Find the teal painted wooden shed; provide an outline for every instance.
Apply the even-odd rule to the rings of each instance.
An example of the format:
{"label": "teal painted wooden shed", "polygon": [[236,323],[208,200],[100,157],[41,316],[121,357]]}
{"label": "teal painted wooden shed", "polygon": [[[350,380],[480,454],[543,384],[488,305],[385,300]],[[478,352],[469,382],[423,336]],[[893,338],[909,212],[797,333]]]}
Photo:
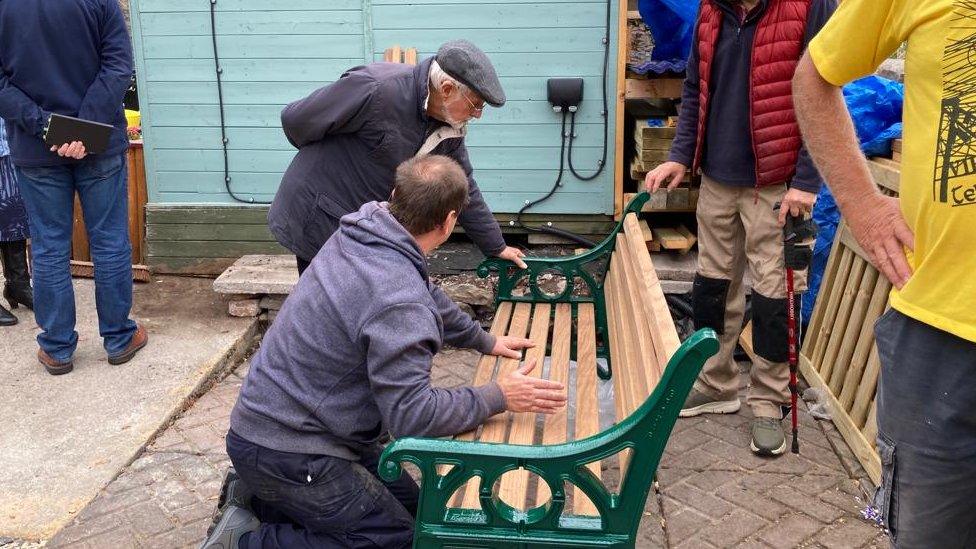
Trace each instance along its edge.
{"label": "teal painted wooden shed", "polygon": [[[147,235],[150,265],[160,272],[217,272],[241,254],[279,251],[265,227],[266,207],[257,203],[271,201],[294,150],[281,133],[279,115],[283,106],[330,82],[351,66],[382,60],[384,49],[394,45],[417,48],[421,59],[433,54],[442,42],[463,37],[476,43],[492,58],[510,100],[502,109],[486,109],[483,119],[472,122],[467,141],[478,184],[504,228],[525,202],[546,195],[558,175],[561,118],[546,101],[546,80],[551,77],[584,77],[584,100],[577,116],[572,161],[582,175],[593,173],[601,157],[604,138],[602,93],[607,6],[606,1],[426,0],[131,0],[130,6],[144,138],[148,192]],[[620,138],[622,68],[618,36],[624,16],[615,0],[611,0],[606,85],[609,106],[607,167],[596,180],[583,181],[567,173],[554,197],[532,210],[534,222],[549,222],[585,232],[594,222],[605,223],[620,206],[621,164],[615,144]],[[226,170],[233,193],[251,204],[234,200],[225,188],[225,160],[221,129],[221,102],[227,139]]]}

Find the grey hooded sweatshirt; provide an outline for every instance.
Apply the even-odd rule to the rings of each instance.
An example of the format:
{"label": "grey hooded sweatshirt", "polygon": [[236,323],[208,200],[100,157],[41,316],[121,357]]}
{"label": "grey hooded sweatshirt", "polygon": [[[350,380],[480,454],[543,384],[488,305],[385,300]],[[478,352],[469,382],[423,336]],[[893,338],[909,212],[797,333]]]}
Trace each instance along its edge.
{"label": "grey hooded sweatshirt", "polygon": [[433,388],[429,382],[432,359],[445,343],[489,353],[496,341],[429,281],[426,260],[415,240],[390,213],[385,203],[371,202],[341,219],[339,230],[324,245],[283,306],[254,358],[231,417],[231,429],[238,435],[258,445],[280,451],[331,456],[355,460],[363,447],[376,443],[383,435],[440,437],[470,430],[505,408],[505,399],[498,384],[450,389]]}

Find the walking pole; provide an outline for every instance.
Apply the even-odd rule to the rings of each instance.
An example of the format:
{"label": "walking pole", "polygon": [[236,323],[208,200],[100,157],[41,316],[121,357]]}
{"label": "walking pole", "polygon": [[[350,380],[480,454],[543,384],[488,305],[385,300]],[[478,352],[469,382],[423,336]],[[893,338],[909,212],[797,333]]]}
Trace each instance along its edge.
{"label": "walking pole", "polygon": [[798,431],[798,414],[797,410],[798,392],[797,381],[798,359],[797,324],[795,310],[794,275],[794,269],[788,266],[786,270],[786,278],[788,309],[788,331],[789,345],[788,349],[790,377],[789,387],[791,394],[792,446],[791,451],[795,454],[799,454]]}
{"label": "walking pole", "polygon": [[[817,229],[812,220],[805,220],[802,215],[796,217],[787,214],[784,229],[784,261],[786,269],[787,314],[788,360],[790,375],[789,387],[791,393],[792,453],[799,454],[798,429],[798,364],[799,330],[796,312],[795,279],[795,271],[807,269],[812,259],[812,248],[809,243],[816,235]],[[781,206],[777,203],[776,210]]]}

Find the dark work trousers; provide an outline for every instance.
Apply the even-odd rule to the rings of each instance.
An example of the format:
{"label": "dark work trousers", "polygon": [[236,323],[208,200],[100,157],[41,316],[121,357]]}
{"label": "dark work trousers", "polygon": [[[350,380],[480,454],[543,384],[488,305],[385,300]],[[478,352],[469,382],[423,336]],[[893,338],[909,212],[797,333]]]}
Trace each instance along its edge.
{"label": "dark work trousers", "polygon": [[881,367],[877,396],[878,448],[882,463],[881,484],[875,497],[875,505],[881,512],[896,548],[922,548],[959,549],[976,547],[976,344],[930,326],[892,309],[877,322],[875,332]]}
{"label": "dark work trousers", "polygon": [[377,477],[377,467],[382,448],[378,445],[365,452],[359,462],[327,456],[300,454],[276,451],[251,443],[230,431],[227,436],[227,452],[239,476],[256,494],[252,506],[262,525],[258,531],[250,533],[241,539],[240,549],[277,548],[403,548],[412,546],[414,518],[417,509],[419,487],[406,472],[395,483],[385,483]]}

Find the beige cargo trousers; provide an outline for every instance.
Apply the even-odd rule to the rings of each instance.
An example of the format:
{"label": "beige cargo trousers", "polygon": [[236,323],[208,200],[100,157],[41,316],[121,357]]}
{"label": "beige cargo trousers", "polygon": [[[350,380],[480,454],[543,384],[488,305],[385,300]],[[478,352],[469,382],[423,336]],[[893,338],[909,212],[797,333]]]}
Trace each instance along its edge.
{"label": "beige cargo trousers", "polygon": [[[741,333],[746,301],[743,277],[747,267],[752,281],[753,348],[757,356],[751,371],[747,402],[756,417],[782,418],[782,406],[789,405],[789,387],[786,282],[782,228],[778,224],[778,212],[773,208],[783,198],[787,190],[786,184],[757,189],[725,185],[705,176],[702,181],[697,211],[699,252],[698,267],[693,290],[695,328],[714,328],[719,335],[720,349],[705,365],[695,385],[696,389],[712,398],[730,400],[737,398],[740,383],[738,367],[732,356]],[[795,294],[806,290],[806,271],[795,273]]]}

